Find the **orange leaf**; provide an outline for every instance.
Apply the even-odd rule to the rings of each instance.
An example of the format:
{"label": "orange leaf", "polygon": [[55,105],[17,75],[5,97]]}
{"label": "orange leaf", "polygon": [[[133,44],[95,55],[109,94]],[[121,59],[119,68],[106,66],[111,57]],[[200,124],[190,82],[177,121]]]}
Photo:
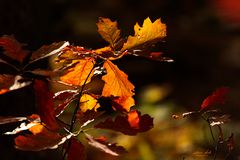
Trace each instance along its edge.
{"label": "orange leaf", "polygon": [[[134,95],[134,85],[128,80],[128,76],[115,65],[110,61],[108,60],[104,63],[103,67],[106,69],[107,73],[107,74],[102,77],[102,78],[105,83],[104,88],[103,86],[102,96],[109,97],[111,97],[112,96],[121,98],[123,101],[124,99],[126,100]],[[127,104],[132,104],[130,103],[126,103],[126,105],[122,107],[128,111],[130,111],[129,110],[131,106],[128,106]],[[125,100],[124,102],[126,102]]]}
{"label": "orange leaf", "polygon": [[117,22],[115,20],[114,22],[107,18],[100,17],[98,23],[97,22],[98,31],[102,37],[102,38],[108,42],[109,42],[110,46],[113,48],[115,48],[115,45],[118,40],[119,40],[120,36],[120,31],[117,26]]}
{"label": "orange leaf", "polygon": [[140,123],[139,113],[135,110],[134,110],[129,113],[128,114],[128,121],[131,127],[137,129],[139,129],[139,121]]}
{"label": "orange leaf", "polygon": [[74,85],[78,85],[80,86],[85,84],[83,83],[89,83],[91,81],[91,77],[93,76],[92,68],[94,67],[95,59],[93,58],[86,58],[78,61],[80,62],[73,68],[69,69],[67,73],[64,75],[60,77],[60,80],[66,83]]}
{"label": "orange leaf", "polygon": [[28,151],[38,151],[48,149],[54,149],[56,148],[61,144],[63,143],[72,136],[69,135],[65,136],[63,136],[55,132],[50,131],[40,124],[37,124],[30,128],[29,129],[29,130],[32,134],[21,135],[15,138],[15,147],[18,149]]}
{"label": "orange leaf", "polygon": [[88,94],[83,94],[81,97],[80,101],[81,103],[80,108],[82,112],[87,112],[85,111],[90,110],[94,109],[96,111],[100,106],[98,102],[95,98]]}
{"label": "orange leaf", "polygon": [[20,61],[18,62],[22,62],[26,56],[27,56],[29,52],[26,50],[22,49],[23,45],[24,44],[19,43],[13,36],[3,35],[5,36],[0,37],[0,46],[2,46],[3,47],[5,51],[4,54],[15,60]]}
{"label": "orange leaf", "polygon": [[126,42],[125,42],[121,51],[130,50],[136,48],[140,46],[143,46],[147,44],[153,44],[166,37],[166,25],[162,23],[160,19],[158,19],[154,22],[152,23],[150,19],[151,18],[148,18],[144,20],[143,25],[141,28],[137,22],[135,26],[134,27],[135,35],[133,36],[129,36]]}

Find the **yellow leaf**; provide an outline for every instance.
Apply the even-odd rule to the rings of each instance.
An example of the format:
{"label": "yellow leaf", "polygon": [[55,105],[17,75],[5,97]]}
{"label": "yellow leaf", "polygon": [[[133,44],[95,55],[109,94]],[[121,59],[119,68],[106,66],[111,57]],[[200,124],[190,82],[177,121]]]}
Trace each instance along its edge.
{"label": "yellow leaf", "polygon": [[[126,108],[127,112],[133,104],[134,106],[134,101],[130,98],[129,100],[129,97],[132,97],[134,94],[134,85],[128,80],[128,76],[115,65],[110,61],[108,60],[104,63],[103,67],[106,69],[107,73],[107,74],[102,77],[103,81],[105,82],[102,93],[102,96],[109,97],[113,96],[119,98],[118,103],[120,102],[120,103],[125,110]],[[124,105],[125,103],[125,107]]]}
{"label": "yellow leaf", "polygon": [[135,35],[133,36],[129,36],[127,40],[124,44],[122,49],[120,50],[123,51],[132,49],[148,44],[153,44],[162,39],[165,37],[166,37],[166,25],[162,23],[160,19],[158,19],[154,22],[152,23],[150,19],[151,18],[148,18],[144,20],[143,25],[141,28],[137,22],[135,26],[134,27]]}
{"label": "yellow leaf", "polygon": [[115,43],[119,40],[120,36],[120,31],[117,26],[117,22],[115,20],[114,22],[107,18],[100,17],[98,22],[97,25],[99,34],[103,37],[102,38],[108,42],[112,48],[115,48]]}
{"label": "yellow leaf", "polygon": [[80,100],[81,104],[80,108],[82,112],[87,112],[85,111],[94,109],[96,111],[100,106],[98,102],[95,98],[90,95],[86,94],[83,94]]}
{"label": "yellow leaf", "polygon": [[60,80],[66,83],[74,85],[78,85],[80,86],[84,84],[85,83],[89,83],[91,80],[91,78],[93,75],[92,69],[94,66],[95,61],[94,58],[92,58],[88,57],[90,58],[86,58],[78,61],[80,62],[73,68],[69,69],[67,73],[64,75],[60,77]]}

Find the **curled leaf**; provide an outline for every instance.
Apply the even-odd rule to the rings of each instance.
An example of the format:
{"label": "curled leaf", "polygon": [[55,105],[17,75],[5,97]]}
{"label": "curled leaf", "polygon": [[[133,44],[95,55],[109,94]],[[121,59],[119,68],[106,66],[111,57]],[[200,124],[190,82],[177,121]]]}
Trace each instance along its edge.
{"label": "curled leaf", "polygon": [[15,147],[18,149],[26,151],[38,151],[48,149],[56,149],[60,144],[64,143],[67,139],[71,138],[72,135],[68,135],[64,136],[60,135],[59,133],[50,131],[42,125],[40,124],[38,124],[33,126],[28,130],[33,134],[30,134],[20,135],[15,138]]}
{"label": "curled leaf", "polygon": [[135,135],[140,132],[144,132],[152,128],[153,126],[153,118],[146,114],[141,116],[141,113],[137,111],[131,111],[128,115],[122,116],[118,116],[113,120],[109,118],[107,119],[103,122],[101,122],[94,126],[97,128],[106,129],[110,129],[116,131],[121,132],[124,134],[131,135]]}
{"label": "curled leaf", "polygon": [[106,142],[106,139],[100,139],[94,138],[90,135],[85,133],[86,136],[89,144],[94,147],[101,150],[102,151],[111,155],[115,156],[119,156],[121,154],[126,153],[126,151],[123,147],[119,146],[117,146],[114,142],[113,144]]}

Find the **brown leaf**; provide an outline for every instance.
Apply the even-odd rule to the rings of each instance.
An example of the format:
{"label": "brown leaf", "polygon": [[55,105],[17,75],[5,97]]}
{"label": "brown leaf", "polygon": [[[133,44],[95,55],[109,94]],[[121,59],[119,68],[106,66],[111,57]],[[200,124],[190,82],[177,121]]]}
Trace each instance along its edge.
{"label": "brown leaf", "polygon": [[11,58],[20,62],[23,62],[24,58],[28,55],[29,51],[22,49],[23,45],[24,44],[19,43],[13,36],[3,35],[5,36],[0,37],[0,46],[2,46],[3,47],[5,51],[4,54]]}
{"label": "brown leaf", "polygon": [[117,101],[122,101],[122,107],[127,111],[129,111],[130,107],[135,104],[132,102],[132,99],[130,103],[129,98],[130,96],[131,98],[134,94],[134,85],[128,80],[128,76],[115,65],[110,61],[108,60],[104,63],[103,67],[106,69],[107,73],[107,74],[102,77],[102,80],[105,82],[102,93],[102,96],[109,97],[116,97],[120,99]]}
{"label": "brown leaf", "polygon": [[23,77],[19,75],[13,75],[5,74],[1,74],[0,77],[0,95],[6,93],[10,91],[19,89],[29,85],[30,84],[32,83],[29,81],[24,81]]}
{"label": "brown leaf", "polygon": [[57,148],[60,144],[64,143],[65,141],[71,137],[71,135],[63,136],[58,133],[50,131],[42,125],[41,124],[37,124],[30,128],[29,127],[29,131],[33,134],[30,134],[20,135],[15,138],[15,147],[18,149],[26,151],[38,151],[48,149],[53,149]]}
{"label": "brown leaf", "polygon": [[221,105],[225,103],[226,97],[229,92],[229,88],[227,87],[223,87],[219,88],[211,94],[211,95],[204,99],[204,100],[201,105],[201,110],[206,108],[209,107],[219,104],[221,104]]}
{"label": "brown leaf", "polygon": [[93,75],[93,69],[95,62],[95,60],[96,59],[88,57],[90,58],[86,58],[78,61],[80,62],[73,68],[69,69],[67,73],[60,77],[60,80],[66,83],[74,85],[81,86],[85,84],[90,82]]}
{"label": "brown leaf", "polygon": [[71,138],[70,141],[71,144],[69,149],[68,150],[67,155],[67,159],[70,160],[85,160],[86,158],[85,148],[81,142],[80,142],[75,138]]}
{"label": "brown leaf", "polygon": [[65,47],[69,45],[69,42],[65,41],[60,42],[56,43],[57,42],[50,44],[52,45],[45,45],[40,48],[34,52],[32,54],[30,63],[34,62],[35,61],[48,57],[61,52]]}
{"label": "brown leaf", "polygon": [[53,97],[53,93],[51,93],[48,89],[48,87],[46,83],[40,80],[35,80],[34,85],[35,94],[36,98],[36,103],[39,116],[40,114],[41,121],[45,123],[48,129],[49,128],[51,130],[55,130],[59,128],[59,126],[55,118],[54,104]]}
{"label": "brown leaf", "polygon": [[105,129],[109,129],[123,133],[129,135],[135,135],[140,132],[144,132],[152,128],[153,126],[153,118],[146,114],[141,116],[141,113],[137,111],[131,111],[128,115],[120,116],[118,116],[113,120],[109,118],[107,119],[103,122],[101,122],[94,126],[97,128]]}
{"label": "brown leaf", "polygon": [[166,25],[162,23],[160,19],[158,19],[152,23],[150,19],[151,18],[148,18],[144,20],[142,27],[141,28],[137,22],[135,26],[134,27],[135,35],[133,36],[129,36],[126,42],[125,42],[121,51],[137,49],[140,45],[142,47],[146,45],[151,45],[161,40],[165,37],[166,37]]}
{"label": "brown leaf", "polygon": [[102,139],[94,138],[90,135],[85,133],[86,136],[89,144],[94,147],[101,150],[102,151],[111,155],[115,156],[119,156],[121,154],[126,153],[126,151],[123,147],[119,146],[117,146],[114,142],[113,144],[106,142],[106,139]]}
{"label": "brown leaf", "polygon": [[117,22],[115,20],[114,22],[107,18],[100,17],[98,23],[97,22],[98,31],[104,40],[106,40],[110,45],[114,50],[116,44],[120,37],[120,31],[117,26]]}

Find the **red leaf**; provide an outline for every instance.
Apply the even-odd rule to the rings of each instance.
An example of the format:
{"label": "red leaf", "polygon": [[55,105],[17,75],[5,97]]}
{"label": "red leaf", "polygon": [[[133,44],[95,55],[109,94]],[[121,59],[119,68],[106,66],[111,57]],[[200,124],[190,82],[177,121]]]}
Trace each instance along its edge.
{"label": "red leaf", "polygon": [[121,154],[126,153],[126,151],[123,147],[115,145],[117,144],[115,143],[113,143],[113,144],[106,141],[106,138],[94,138],[90,135],[85,133],[86,136],[89,144],[94,147],[101,150],[102,151],[111,155],[115,156],[119,156]]}
{"label": "red leaf", "polygon": [[206,108],[212,106],[219,104],[224,104],[226,99],[226,96],[229,92],[229,88],[227,87],[222,87],[220,88],[219,88],[212,93],[211,95],[204,99],[204,100],[201,105],[201,110]]}
{"label": "red leaf", "polygon": [[141,117],[141,112],[133,110],[135,111],[131,111],[128,115],[121,116],[117,116],[115,120],[110,119],[110,118],[107,119],[103,122],[101,122],[96,125],[95,124],[95,128],[109,129],[116,131],[121,132],[128,135],[135,135],[140,132],[144,132],[152,128],[153,126],[153,118],[146,114],[142,116]]}
{"label": "red leaf", "polygon": [[5,51],[4,54],[15,60],[20,61],[18,62],[22,62],[29,52],[27,50],[23,50],[22,48],[23,44],[19,43],[13,36],[3,35],[5,36],[0,37],[0,46],[2,46],[3,47]]}
{"label": "red leaf", "polygon": [[46,83],[40,80],[35,80],[34,86],[36,99],[36,103],[39,115],[40,115],[41,121],[45,123],[48,129],[55,130],[59,128],[58,124],[55,118],[54,103],[53,99],[53,95],[50,91],[49,93],[48,87]]}
{"label": "red leaf", "polygon": [[78,139],[72,138],[70,141],[71,144],[69,149],[68,150],[68,157],[67,155],[68,160],[82,160],[86,159],[85,150],[84,146],[78,141],[76,140]]}

